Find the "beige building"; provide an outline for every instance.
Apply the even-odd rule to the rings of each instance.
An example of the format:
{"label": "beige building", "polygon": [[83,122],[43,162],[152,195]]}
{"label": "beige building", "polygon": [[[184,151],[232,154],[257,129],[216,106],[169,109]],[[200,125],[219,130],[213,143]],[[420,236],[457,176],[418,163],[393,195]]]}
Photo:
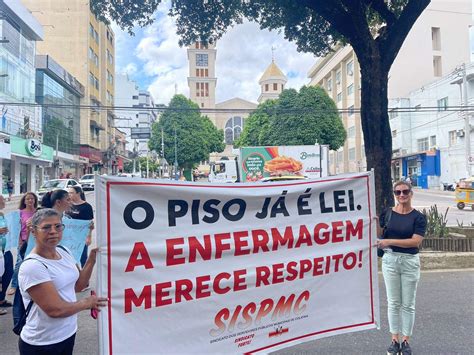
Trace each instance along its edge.
{"label": "beige building", "polygon": [[[390,99],[407,97],[410,91],[437,80],[453,70],[459,65],[465,62],[469,62],[470,55],[469,46],[469,27],[472,23],[472,4],[470,0],[433,0],[413,26],[392,66],[389,76],[388,94]],[[324,88],[336,103],[337,107],[341,110],[341,117],[347,132],[347,139],[343,147],[336,152],[330,152],[330,170],[332,174],[347,172],[353,172],[366,170],[366,164],[363,137],[359,113],[360,105],[360,71],[358,62],[354,52],[350,46],[338,47],[326,57],[319,59],[309,71],[310,85],[318,85]]]}
{"label": "beige building", "polygon": [[22,0],[23,3],[38,20],[44,28],[44,41],[37,46],[37,54],[49,54],[62,66],[85,86],[85,95],[80,105],[92,106],[92,109],[82,109],[80,130],[81,156],[88,158],[90,163],[84,165],[84,173],[96,170],[107,171],[112,165],[112,153],[110,149],[114,141],[113,121],[114,87],[115,63],[114,34],[111,28],[98,20],[91,12],[87,1],[72,0],[68,1],[33,0]]}
{"label": "beige building", "polygon": [[259,81],[259,85],[261,86],[261,93],[258,99],[259,104],[269,99],[277,99],[281,93],[284,89],[284,87],[287,82],[287,78],[272,59],[272,62],[265,71]]}
{"label": "beige building", "polygon": [[216,92],[217,80],[215,72],[217,51],[214,44],[210,44],[206,46],[201,43],[198,43],[188,48],[187,52],[189,64],[189,72],[188,83],[190,94],[190,99],[194,102],[198,104],[202,111],[202,114],[207,115],[218,129],[224,129],[226,148],[222,153],[211,154],[210,161],[218,160],[224,157],[230,158],[233,157],[232,150],[234,140],[240,137],[243,127],[245,118],[248,117],[250,111],[256,108],[258,104],[239,98],[233,98],[220,103],[216,103]]}

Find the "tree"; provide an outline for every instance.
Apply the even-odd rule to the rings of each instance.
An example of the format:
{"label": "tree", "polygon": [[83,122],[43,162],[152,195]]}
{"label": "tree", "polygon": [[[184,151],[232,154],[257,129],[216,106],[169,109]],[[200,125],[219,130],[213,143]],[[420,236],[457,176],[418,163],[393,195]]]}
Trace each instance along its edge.
{"label": "tree", "polygon": [[[392,145],[388,114],[388,73],[405,39],[416,20],[428,5],[431,0],[334,0],[330,1],[318,0],[254,0],[250,1],[218,0],[196,1],[186,0],[173,0],[169,15],[176,17],[178,34],[184,46],[201,40],[213,42],[219,39],[228,28],[242,22],[244,18],[258,22],[262,29],[281,30],[287,39],[296,43],[299,50],[321,56],[325,55],[338,43],[352,45],[360,64],[361,78],[361,118],[368,169],[374,168],[375,172],[377,206],[379,210],[394,203],[391,191],[391,163]],[[103,15],[116,19],[128,20],[120,22],[124,27],[142,18],[138,11],[113,12],[103,8]],[[157,5],[158,1],[147,1],[149,6]],[[126,2],[120,2],[123,6],[132,7]],[[101,0],[92,0],[92,3],[99,3]]]}
{"label": "tree", "polygon": [[210,152],[221,152],[225,149],[223,131],[216,128],[207,116],[202,116],[199,110],[199,106],[182,95],[175,95],[170,102],[167,109],[163,113],[158,121],[153,124],[151,137],[149,141],[149,149],[157,151],[161,151],[161,138],[163,129],[164,147],[164,155],[166,160],[172,165],[175,160],[175,133],[176,135],[177,160],[180,167],[186,169],[191,169],[201,161],[208,160]]}
{"label": "tree", "polygon": [[333,101],[321,87],[309,87],[303,86],[298,93],[295,89],[284,90],[278,99],[267,101],[259,105],[256,111],[251,114],[247,120],[242,134],[236,145],[240,146],[279,145],[313,145],[317,142],[321,144],[328,144],[330,148],[336,150],[344,144],[346,133],[342,122],[338,114],[337,108]]}

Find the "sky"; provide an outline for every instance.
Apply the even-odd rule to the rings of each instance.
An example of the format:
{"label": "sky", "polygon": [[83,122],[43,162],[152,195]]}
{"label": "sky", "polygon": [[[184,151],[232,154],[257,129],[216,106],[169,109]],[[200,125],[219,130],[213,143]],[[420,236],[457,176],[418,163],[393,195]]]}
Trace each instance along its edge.
{"label": "sky", "polygon": [[[294,44],[285,40],[283,35],[274,31],[260,30],[256,24],[247,22],[230,29],[217,43],[217,52],[216,73],[217,79],[216,102],[221,102],[234,97],[238,97],[251,101],[256,102],[260,92],[259,79],[272,60],[272,45],[275,49],[274,55],[275,62],[287,77],[288,81],[286,88],[293,88],[298,89],[309,82],[307,72],[316,61],[316,57],[312,54],[298,53]],[[188,97],[189,93],[187,82],[189,71],[186,48],[179,47],[174,20],[167,15],[168,10],[167,5],[162,3],[157,10],[155,23],[145,28],[136,28],[133,37],[122,31],[117,26],[113,27],[116,40],[116,73],[127,73],[130,79],[134,80],[140,88],[150,90],[157,104],[168,104],[175,92],[175,84],[178,92]]]}

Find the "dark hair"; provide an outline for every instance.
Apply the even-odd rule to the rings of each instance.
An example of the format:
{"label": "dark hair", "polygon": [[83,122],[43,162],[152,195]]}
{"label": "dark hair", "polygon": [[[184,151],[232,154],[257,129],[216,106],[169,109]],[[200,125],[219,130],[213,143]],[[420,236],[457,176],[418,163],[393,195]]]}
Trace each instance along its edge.
{"label": "dark hair", "polygon": [[45,218],[54,217],[52,216],[61,218],[60,214],[55,210],[51,208],[44,208],[39,210],[33,215],[32,220],[32,226],[38,226]]}
{"label": "dark hair", "polygon": [[26,208],[25,200],[28,195],[32,195],[33,196],[35,200],[34,204],[34,208],[37,209],[38,207],[38,198],[36,194],[32,192],[26,192],[22,197],[19,204],[19,210],[22,210]]}
{"label": "dark hair", "polygon": [[41,204],[43,208],[53,208],[56,202],[57,201],[61,200],[65,197],[68,196],[68,192],[65,190],[60,189],[58,190],[50,191],[45,194],[42,198]]}
{"label": "dark hair", "polygon": [[408,187],[410,191],[412,190],[412,186],[411,183],[408,182],[403,180],[402,180],[395,182],[393,185],[393,190],[395,190],[395,188],[399,186],[404,185]]}
{"label": "dark hair", "polygon": [[85,195],[83,189],[79,186],[75,185],[77,186],[72,186],[68,187],[71,188],[75,190],[75,192],[79,194],[81,199],[84,201],[86,201]]}

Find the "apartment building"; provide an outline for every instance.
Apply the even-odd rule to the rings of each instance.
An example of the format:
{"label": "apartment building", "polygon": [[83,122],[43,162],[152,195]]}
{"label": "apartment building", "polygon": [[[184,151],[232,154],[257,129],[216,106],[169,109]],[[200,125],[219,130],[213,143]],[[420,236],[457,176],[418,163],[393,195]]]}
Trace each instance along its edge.
{"label": "apartment building", "polygon": [[396,180],[409,176],[414,183],[423,188],[439,188],[442,183],[452,183],[466,177],[472,176],[472,167],[474,163],[474,158],[472,151],[474,140],[471,124],[473,113],[457,109],[464,106],[471,106],[474,102],[474,62],[457,67],[454,71],[433,82],[410,92],[407,98],[389,100],[391,109],[389,113],[393,144],[392,175]]}
{"label": "apartment building", "polygon": [[[392,66],[389,76],[388,94],[389,98],[403,98],[408,96],[409,92],[437,80],[453,70],[462,63],[469,62],[470,53],[469,46],[469,28],[472,24],[472,5],[470,0],[458,0],[454,1],[440,0],[432,0],[430,4],[413,26]],[[341,110],[341,117],[347,132],[347,140],[342,148],[335,152],[330,152],[330,172],[333,174],[366,170],[366,164],[363,135],[359,113],[360,105],[360,68],[355,53],[349,45],[337,48],[327,56],[318,60],[309,71],[310,85],[318,85],[324,88],[336,103],[337,107]]]}
{"label": "apartment building", "polygon": [[[157,120],[157,111],[153,110],[155,106],[154,99],[150,92],[139,88],[135,81],[131,80],[127,74],[117,74],[116,79],[117,88],[116,93],[115,104],[119,109],[115,110],[115,114],[116,126],[127,133],[127,149],[131,152],[137,153],[139,155],[145,156],[149,153],[148,143],[148,139],[131,139],[131,129],[136,127],[151,128],[152,124]],[[133,108],[131,109],[124,109],[120,107]]]}
{"label": "apartment building", "polygon": [[88,159],[90,163],[84,163],[83,173],[90,173],[94,171],[105,172],[110,169],[113,156],[111,149],[115,135],[113,128],[113,108],[115,92],[114,86],[115,76],[115,61],[114,34],[111,28],[96,18],[90,10],[89,3],[84,1],[21,0],[24,4],[44,28],[44,40],[37,48],[38,54],[50,55],[66,70],[84,85],[85,91],[84,97],[81,101],[81,105],[88,107],[80,110],[80,155]]}

